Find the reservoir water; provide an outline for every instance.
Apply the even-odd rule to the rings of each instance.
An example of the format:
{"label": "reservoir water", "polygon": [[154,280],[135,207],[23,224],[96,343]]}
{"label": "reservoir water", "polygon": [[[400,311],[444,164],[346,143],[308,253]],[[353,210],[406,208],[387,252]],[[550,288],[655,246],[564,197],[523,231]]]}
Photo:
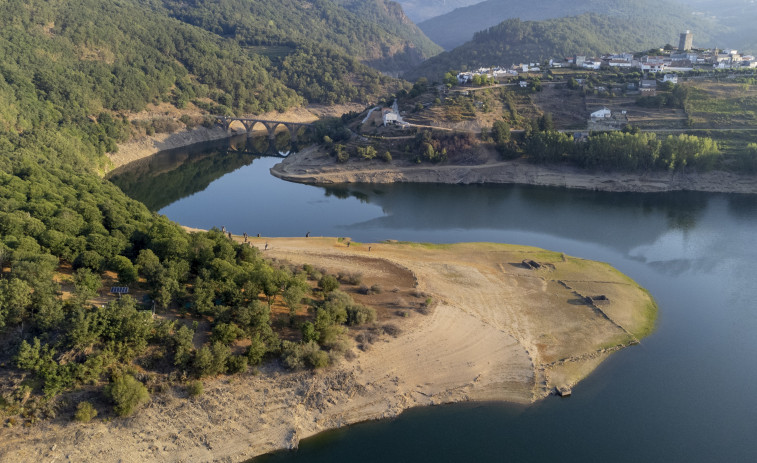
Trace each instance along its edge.
{"label": "reservoir water", "polygon": [[756,196],[689,193],[651,194],[620,194],[508,185],[350,185],[326,188],[284,182],[270,175],[268,169],[280,160],[229,150],[223,145],[166,152],[115,173],[112,180],[129,194],[183,225],[201,228],[225,226],[229,231],[267,236],[347,236],[362,242],[391,239],[433,242],[488,241],[531,245],[610,263],[649,290],[660,307],[657,330],[640,344],[612,355],[600,368],[574,388],[572,398],[551,397],[530,406],[476,403],[413,409],[392,420],[365,423],[328,432],[303,441],[298,451],[275,453],[254,461],[340,462],[433,461],[541,461],[584,462],[601,461],[728,462],[757,461],[757,202]]}

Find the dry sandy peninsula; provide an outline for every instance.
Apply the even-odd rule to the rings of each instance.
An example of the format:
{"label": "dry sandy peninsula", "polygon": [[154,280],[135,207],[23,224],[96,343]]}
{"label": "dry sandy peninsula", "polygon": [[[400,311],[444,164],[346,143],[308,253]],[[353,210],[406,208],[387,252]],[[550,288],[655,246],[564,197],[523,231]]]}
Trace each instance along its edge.
{"label": "dry sandy peninsula", "polygon": [[502,183],[523,184],[618,192],[644,192],[691,191],[757,194],[757,176],[718,171],[702,173],[654,172],[639,174],[632,173],[592,172],[568,166],[534,165],[522,160],[508,161],[498,161],[495,156],[482,156],[478,162],[468,165],[443,164],[439,165],[419,165],[394,161],[390,165],[380,161],[353,161],[343,164],[336,164],[334,159],[317,147],[311,147],[289,157],[271,169],[273,175],[288,181],[313,184],[376,183],[393,183],[397,182],[465,184]]}
{"label": "dry sandy peninsula", "polygon": [[[64,417],[26,429],[7,428],[0,431],[0,459],[4,462],[56,461],[97,462],[107,461],[138,462],[152,461],[169,462],[242,461],[272,450],[295,447],[300,439],[328,429],[366,420],[393,417],[409,407],[473,400],[500,400],[527,404],[543,398],[561,386],[570,387],[589,373],[613,351],[637,342],[653,328],[656,309],[651,297],[635,283],[607,265],[534,248],[494,244],[425,245],[393,243],[351,244],[332,238],[252,238],[253,246],[267,247],[266,256],[296,263],[309,263],[335,271],[360,271],[367,282],[403,279],[438,302],[430,313],[397,318],[403,332],[395,338],[384,335],[365,352],[355,349],[356,356],[324,371],[289,373],[272,364],[262,368],[259,373],[207,381],[204,395],[189,400],[181,388],[154,395],[152,402],[130,419],[97,420],[83,426]],[[584,297],[606,295],[607,301],[590,302]],[[523,260],[536,261],[541,267],[531,269]]]}

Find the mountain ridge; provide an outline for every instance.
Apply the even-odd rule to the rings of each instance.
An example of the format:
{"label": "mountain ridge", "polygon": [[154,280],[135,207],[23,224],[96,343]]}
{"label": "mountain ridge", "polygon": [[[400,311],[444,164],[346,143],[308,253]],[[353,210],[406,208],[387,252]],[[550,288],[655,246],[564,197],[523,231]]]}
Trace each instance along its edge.
{"label": "mountain ridge", "polygon": [[662,18],[666,19],[672,31],[676,33],[686,29],[696,30],[699,43],[710,39],[713,31],[707,19],[693,16],[692,10],[678,3],[666,0],[657,2],[649,0],[578,0],[569,4],[556,0],[536,0],[526,3],[510,0],[486,0],[419,23],[419,27],[425,32],[427,36],[448,51],[472,39],[474,33],[496,25],[507,19],[514,18],[533,21],[580,15],[588,12],[609,16],[631,19],[646,18],[658,21]]}

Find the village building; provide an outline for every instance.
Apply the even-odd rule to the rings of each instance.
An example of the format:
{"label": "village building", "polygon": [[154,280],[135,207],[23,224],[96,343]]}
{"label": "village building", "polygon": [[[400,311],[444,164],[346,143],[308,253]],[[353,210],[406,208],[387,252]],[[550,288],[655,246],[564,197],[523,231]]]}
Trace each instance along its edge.
{"label": "village building", "polygon": [[386,126],[390,124],[394,125],[398,123],[399,119],[399,114],[389,108],[385,108],[382,112],[383,125]]}
{"label": "village building", "polygon": [[644,79],[640,81],[639,88],[643,96],[655,96],[657,88],[657,80],[648,80]]}
{"label": "village building", "polygon": [[[643,56],[640,61],[640,67],[643,72],[647,72],[656,73],[663,72],[666,66],[666,58],[662,56]],[[667,58],[668,63],[671,61]]]}
{"label": "village building", "polygon": [[601,68],[602,62],[601,60],[592,59],[590,60],[586,60],[582,65],[583,68],[594,70],[598,70]]}
{"label": "village building", "polygon": [[591,119],[595,121],[598,120],[605,119],[609,119],[612,117],[612,113],[610,109],[603,107],[603,108],[599,110],[592,113],[591,114]]}
{"label": "village building", "polygon": [[678,76],[674,74],[665,74],[663,78],[663,82],[667,83],[668,82],[673,84],[677,84],[678,82]]}

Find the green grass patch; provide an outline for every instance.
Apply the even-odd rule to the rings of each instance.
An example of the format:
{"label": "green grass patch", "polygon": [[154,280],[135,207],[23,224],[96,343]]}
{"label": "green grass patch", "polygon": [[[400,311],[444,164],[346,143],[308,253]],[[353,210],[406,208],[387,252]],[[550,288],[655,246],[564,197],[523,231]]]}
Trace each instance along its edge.
{"label": "green grass patch", "polygon": [[[545,262],[554,263],[563,261],[563,253],[556,252],[544,250],[540,250],[532,253],[530,257],[538,262]],[[571,259],[572,262],[574,259]]]}
{"label": "green grass patch", "polygon": [[396,242],[387,242],[387,244],[392,244],[403,245],[413,247],[417,247],[427,249],[449,249],[454,245],[443,243],[424,243],[404,241],[398,241]]}
{"label": "green grass patch", "polygon": [[646,289],[639,287],[639,289],[647,295],[649,299],[644,308],[642,315],[643,321],[637,329],[631,332],[640,340],[654,333],[659,310],[657,303],[651,295]]}

